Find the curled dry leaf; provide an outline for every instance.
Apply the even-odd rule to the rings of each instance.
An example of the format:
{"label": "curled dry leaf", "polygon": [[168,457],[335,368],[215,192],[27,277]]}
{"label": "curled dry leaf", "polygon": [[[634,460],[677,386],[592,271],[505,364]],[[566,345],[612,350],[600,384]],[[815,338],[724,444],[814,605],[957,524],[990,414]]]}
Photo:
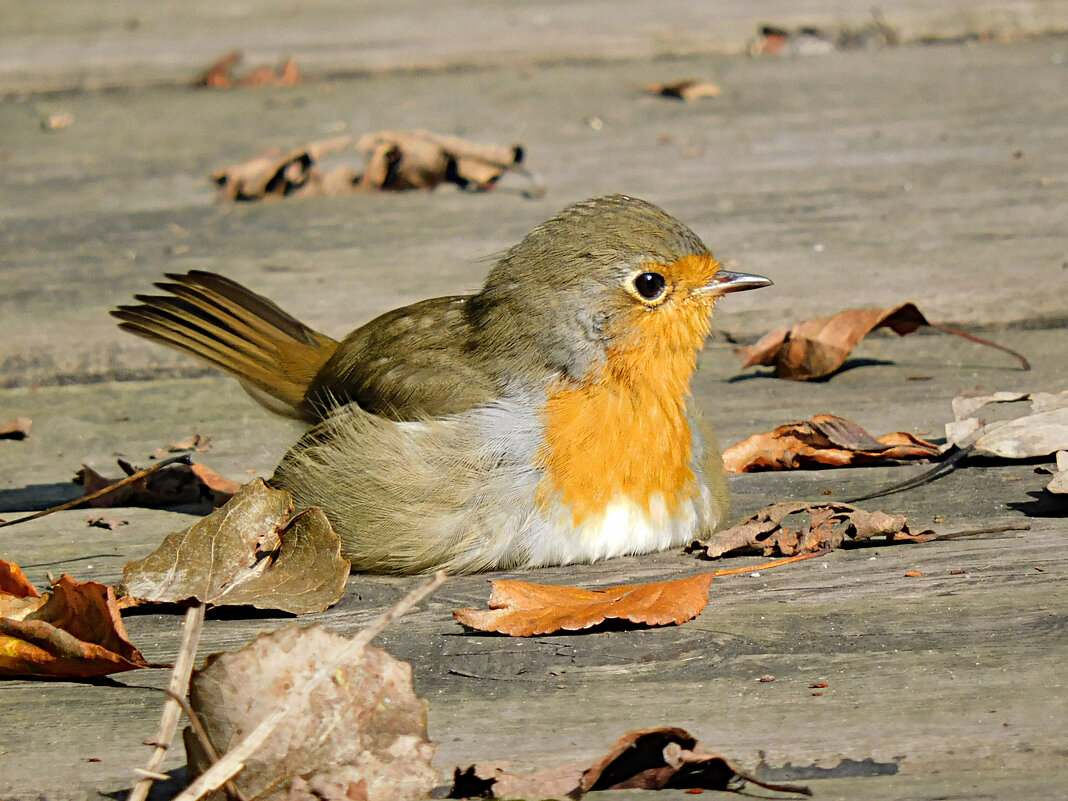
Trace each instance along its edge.
{"label": "curled dry leaf", "polygon": [[[962,447],[973,446],[972,455],[1014,459],[1024,459],[1051,455],[1061,450],[1068,450],[1068,390],[1060,393],[1029,393],[1001,392],[979,397],[957,397],[952,402],[954,421],[946,425],[947,444]],[[1030,400],[1030,410],[1013,418],[987,422],[973,415],[988,405],[1021,402]]]}
{"label": "curled dry leaf", "polygon": [[[51,587],[51,593],[42,598],[16,567],[4,562],[0,566],[0,580],[4,589],[0,593],[0,676],[43,676],[65,678],[89,678],[149,666],[141,654],[130,642],[121,618],[113,588],[94,582],[79,582],[65,574]],[[14,586],[20,577],[25,586],[20,589]]]}
{"label": "curled dry leaf", "polygon": [[702,98],[721,96],[722,90],[720,86],[711,82],[695,79],[685,79],[668,83],[652,83],[643,85],[642,90],[648,93],[684,101],[690,101]]}
{"label": "curled dry leaf", "polygon": [[[215,506],[225,503],[241,487],[239,483],[224,478],[204,465],[178,463],[166,466],[127,485],[100,497],[87,501],[87,505],[93,508],[136,507],[157,508],[208,503]],[[86,465],[76,475],[75,481],[82,483],[87,497],[122,480],[105,477]],[[117,463],[127,476],[133,475],[138,470],[121,458]]]}
{"label": "curled dry leaf", "polygon": [[200,453],[209,451],[211,448],[211,436],[201,436],[200,434],[194,433],[175,442],[167,444],[160,448],[153,454],[153,458],[161,459],[171,454],[187,452],[196,452]]}
{"label": "curled dry leaf", "polygon": [[892,461],[932,459],[939,456],[938,446],[905,432],[895,432],[875,438],[857,424],[847,419],[828,414],[820,414],[807,421],[786,424],[771,431],[754,435],[726,449],[723,454],[725,469],[730,473],[737,473],[788,469],[844,466]]}
{"label": "curled dry leaf", "polygon": [[856,309],[844,311],[830,317],[808,319],[788,329],[781,329],[768,333],[752,346],[738,349],[738,353],[746,359],[743,368],[758,365],[774,366],[775,377],[797,380],[818,379],[832,374],[842,366],[860,340],[877,328],[887,328],[902,336],[909,334],[924,326],[961,336],[984,345],[1008,352],[1021,361],[1023,370],[1030,369],[1026,359],[1013,351],[997,344],[936,324],[930,323],[914,304],[906,303],[896,307]]}
{"label": "curled dry leaf", "polygon": [[710,572],[683,579],[594,590],[565,586],[541,585],[515,580],[492,580],[493,589],[488,604],[490,610],[460,609],[453,612],[454,618],[468,628],[517,636],[533,636],[562,630],[575,631],[598,625],[609,619],[617,619],[652,626],[680,624],[696,617],[707,604],[709,587],[713,577]]}
{"label": "curled dry leaf", "polygon": [[[412,691],[411,666],[370,645],[357,660],[341,666],[330,681],[321,682],[308,699],[245,764],[233,781],[248,799],[362,798],[368,801],[400,801],[425,798],[438,779],[430,764],[435,746],[427,739],[427,705]],[[239,651],[212,655],[191,680],[190,701],[217,752],[223,753],[241,739],[350,641],[318,627],[293,627],[258,637]],[[191,772],[197,776],[209,764],[198,743],[187,728],[185,742]],[[358,788],[358,796],[345,795],[350,787]]]}
{"label": "curled dry leaf", "polygon": [[811,795],[807,787],[765,783],[736,769],[724,758],[705,749],[685,730],[671,726],[625,732],[616,742],[608,754],[589,767],[565,765],[553,770],[525,777],[511,776],[500,765],[472,766],[463,771],[458,768],[447,798],[579,798],[591,791],[634,789],[692,789],[723,790],[750,782],[767,789]]}
{"label": "curled dry leaf", "polygon": [[[748,517],[733,527],[717,532],[706,541],[693,541],[685,550],[705,559],[714,559],[729,554],[758,553],[768,556],[777,554],[791,556],[838,548],[845,541],[858,541],[881,536],[888,542],[924,542],[933,538],[934,532],[927,530],[914,534],[909,530],[906,516],[888,514],[881,511],[869,512],[844,503],[810,504],[802,502],[774,504]],[[785,525],[788,517],[800,513],[808,515],[808,524],[792,529]]]}
{"label": "curled dry leaf", "polygon": [[1068,495],[1068,451],[1058,451],[1056,455],[1056,472],[1046,488],[1050,493],[1061,495]]}
{"label": "curled dry leaf", "polygon": [[[517,172],[532,179],[534,186],[526,193],[534,197],[544,193],[544,189],[523,164],[525,150],[519,145],[505,147],[473,144],[460,139],[419,130],[378,132],[366,135],[355,141],[347,136],[318,141],[290,151],[272,149],[244,163],[216,172],[213,178],[225,198],[232,200],[253,200],[300,195],[335,195],[365,192],[431,189],[443,183],[451,183],[469,190],[490,190],[506,172]],[[350,148],[364,154],[367,162],[362,172],[345,164],[325,172],[320,163],[327,156]]]}
{"label": "curled dry leaf", "polygon": [[268,488],[260,478],[244,486],[227,504],[185,530],[170,533],[157,550],[145,559],[128,563],[124,569],[123,582],[126,593],[141,602],[176,603],[194,599],[215,605],[251,605],[258,608],[282,610],[296,614],[321,611],[340,600],[349,571],[349,562],[340,556],[340,540],[319,508],[306,509],[293,516],[293,498],[288,492]]}
{"label": "curled dry leaf", "polygon": [[0,439],[4,439],[23,440],[29,437],[32,421],[30,418],[22,417],[16,417],[0,423]]}
{"label": "curled dry leaf", "polygon": [[234,77],[233,70],[243,58],[241,51],[234,50],[224,55],[211,64],[194,82],[193,86],[212,88],[276,86],[291,86],[300,82],[299,69],[295,60],[290,58],[285,61],[281,69],[277,72],[268,67],[258,67],[242,77]]}

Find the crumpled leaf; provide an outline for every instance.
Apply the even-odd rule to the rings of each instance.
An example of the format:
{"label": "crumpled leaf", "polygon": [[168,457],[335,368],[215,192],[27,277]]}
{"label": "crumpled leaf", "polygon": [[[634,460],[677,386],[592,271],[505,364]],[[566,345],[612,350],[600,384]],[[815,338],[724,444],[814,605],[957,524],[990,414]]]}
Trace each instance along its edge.
{"label": "crumpled leaf", "polygon": [[[930,529],[912,534],[904,515],[892,515],[881,511],[869,512],[844,503],[809,504],[801,501],[774,504],[746,518],[734,526],[715,533],[706,541],[695,540],[685,550],[704,559],[715,559],[727,554],[759,553],[768,556],[778,554],[790,556],[838,548],[846,541],[858,541],[881,536],[888,542],[926,542],[935,535]],[[788,517],[798,513],[808,514],[808,524],[792,529],[784,525]]]}
{"label": "crumpled leaf", "polygon": [[[508,147],[472,144],[461,139],[420,130],[376,132],[364,136],[354,142],[352,137],[344,136],[318,141],[290,151],[271,149],[244,163],[218,171],[212,176],[224,197],[231,200],[253,200],[300,195],[336,195],[364,192],[430,189],[444,183],[451,183],[465,189],[484,191],[493,188],[506,172],[517,172],[532,179],[533,187],[526,193],[531,196],[543,194],[543,188],[522,163],[525,155],[523,147],[518,145]],[[341,165],[327,171],[319,163],[327,156],[351,148],[365,155],[366,164],[362,173],[349,165]]]}
{"label": "crumpled leaf", "polygon": [[30,597],[35,598],[41,598],[40,592],[29,581],[19,566],[15,563],[0,559],[0,596],[8,595],[20,598]]}
{"label": "crumpled leaf", "polygon": [[[96,582],[79,582],[65,574],[51,587],[51,593],[42,598],[31,585],[20,590],[24,595],[0,593],[0,676],[43,676],[63,678],[89,678],[149,666],[141,654],[130,642],[119,612],[114,590]],[[0,573],[21,576],[21,570],[6,563]],[[12,586],[5,580],[4,587]]]}
{"label": "crumpled leaf", "polygon": [[527,798],[566,797],[576,799],[591,791],[631,789],[698,789],[719,790],[736,789],[748,781],[770,790],[811,795],[810,789],[801,786],[765,783],[738,770],[724,758],[706,750],[684,729],[672,727],[659,727],[650,729],[628,731],[617,740],[608,754],[589,767],[567,765],[527,777],[516,777],[506,772],[501,765],[472,766],[463,771],[457,769],[447,798]]}
{"label": "crumpled leaf", "polygon": [[340,600],[351,564],[340,556],[340,540],[319,508],[306,509],[293,516],[293,500],[288,491],[269,489],[260,478],[244,485],[227,504],[183,531],[172,532],[152,555],[126,564],[122,580],[127,595],[142,602],[176,603],[194,599],[215,605],[249,605],[263,609],[276,609],[297,614],[321,611]]}
{"label": "crumpled leaf", "polygon": [[276,86],[291,86],[300,82],[300,74],[296,61],[291,58],[286,59],[280,71],[276,72],[268,67],[258,67],[240,78],[233,76],[233,69],[243,58],[242,51],[236,50],[224,55],[211,64],[194,82],[193,86],[212,88]]}
{"label": "crumpled leaf", "polygon": [[[435,747],[427,738],[427,705],[413,693],[411,665],[369,645],[358,660],[342,666],[331,681],[321,683],[295,718],[286,718],[274,735],[249,760],[233,781],[248,799],[267,801],[326,798],[350,798],[385,801],[425,798],[438,779],[430,764]],[[294,688],[302,686],[321,664],[328,661],[350,641],[319,626],[290,628],[260,636],[237,652],[211,655],[191,680],[190,701],[217,752],[223,753],[254,729]],[[190,770],[195,777],[210,764],[188,728],[184,733]],[[357,795],[347,795],[350,787],[356,788]]]}
{"label": "crumpled leaf", "polygon": [[938,446],[906,432],[895,432],[875,438],[857,424],[847,419],[828,414],[819,414],[807,421],[785,424],[769,432],[756,434],[726,449],[722,454],[727,473],[737,473],[788,469],[845,466],[880,462],[937,458],[940,452]]}
{"label": "crumpled leaf", "polygon": [[1009,349],[986,340],[929,322],[914,304],[906,303],[895,307],[855,309],[844,311],[833,316],[806,320],[788,329],[781,329],[768,333],[752,346],[738,349],[737,353],[746,359],[743,368],[758,365],[774,366],[775,377],[797,380],[818,379],[832,374],[842,366],[860,340],[877,328],[888,328],[903,337],[925,326],[967,338],[972,341],[1010,353],[1022,363],[1022,369],[1030,369],[1026,359]]}
{"label": "crumpled leaf", "polygon": [[[1061,450],[1068,450],[1068,390],[1060,393],[1030,393],[1000,392],[978,397],[957,397],[952,402],[954,422],[946,424],[947,445],[962,447],[974,444],[972,455],[1014,459],[1024,459],[1051,455]],[[1019,402],[1031,400],[1030,413],[1023,413],[1014,418],[987,422],[973,415],[987,405]]]}
{"label": "crumpled leaf", "polygon": [[[164,467],[114,491],[85,503],[92,508],[137,507],[156,508],[207,503],[217,506],[228,501],[240,487],[240,483],[227,479],[203,465],[176,463]],[[85,465],[76,475],[75,481],[83,484],[86,497],[121,480],[106,477]],[[139,471],[127,461],[119,458],[118,465],[129,476]]]}
{"label": "crumpled leaf", "polygon": [[653,626],[680,624],[696,617],[707,604],[709,587],[713,577],[710,572],[677,580],[590,590],[573,587],[534,584],[516,580],[495,580],[488,604],[490,610],[462,609],[453,611],[453,617],[464,626],[482,631],[496,632],[513,636],[533,636],[562,630],[575,631],[598,625],[611,618]]}
{"label": "crumpled leaf", "polygon": [[643,91],[665,97],[686,101],[709,97],[719,97],[723,91],[720,86],[711,82],[695,79],[684,79],[668,83],[653,83],[645,84],[641,87]]}
{"label": "crumpled leaf", "polygon": [[30,431],[32,424],[32,419],[24,417],[18,417],[0,422],[0,439],[4,439],[23,440],[29,438]]}

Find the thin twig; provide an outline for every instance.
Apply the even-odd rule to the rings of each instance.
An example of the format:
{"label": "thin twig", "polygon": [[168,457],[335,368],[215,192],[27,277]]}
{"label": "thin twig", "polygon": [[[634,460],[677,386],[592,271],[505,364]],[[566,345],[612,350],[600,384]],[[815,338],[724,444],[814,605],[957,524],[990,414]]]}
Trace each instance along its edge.
{"label": "thin twig", "polygon": [[8,521],[0,521],[0,528],[37,519],[56,512],[72,509],[113,492],[145,477],[165,467],[179,463],[192,465],[191,454],[180,454],[162,460],[151,467],[138,471],[95,492],[59,505]]}
{"label": "thin twig", "polygon": [[243,769],[246,760],[262,746],[284,718],[306,703],[312,691],[329,678],[343,664],[358,661],[365,647],[389,625],[441,586],[447,576],[440,570],[430,581],[412,591],[356,635],[330,659],[325,662],[297,691],[290,694],[287,701],[268,713],[252,731],[232,747],[213,765],[203,773],[172,801],[195,801],[216,789]]}
{"label": "thin twig", "polygon": [[1025,371],[1030,371],[1031,367],[1027,359],[1021,354],[1014,350],[1007,347],[965,332],[950,328],[940,324],[929,323],[929,326],[935,329],[964,338],[970,341],[1000,350],[1009,354],[1018,360],[1021,364],[1021,369]]}
{"label": "thin twig", "polygon": [[830,552],[829,549],[821,549],[820,551],[809,553],[801,554],[749,567],[719,570],[712,572],[713,577],[717,577],[731,575],[746,574],[770,569],[796,562],[823,556]]}
{"label": "thin twig", "polygon": [[799,794],[807,796],[813,796],[812,790],[808,786],[766,782],[760,780],[748,774],[732,768],[737,776],[745,781],[750,782],[765,789],[781,792]]}
{"label": "thin twig", "polygon": [[998,533],[1013,531],[1025,531],[1031,529],[1031,525],[1027,523],[1019,523],[979,529],[966,530],[949,533],[933,537],[930,541],[948,540],[983,534]]}
{"label": "thin twig", "polygon": [[931,482],[954,471],[969,454],[974,447],[973,443],[965,447],[952,446],[946,453],[943,459],[932,468],[918,475],[860,496],[844,499],[842,503],[855,503],[915,488]]}
{"label": "thin twig", "polygon": [[[209,762],[209,765],[218,761],[220,757],[200,719],[193,709],[186,697],[174,694],[168,689],[163,690],[173,700],[180,705],[190,725],[192,731]],[[228,780],[222,787],[228,796],[236,801],[248,801],[246,797],[232,780]]]}
{"label": "thin twig", "polygon": [[164,758],[176,731],[183,707],[173,699],[186,695],[204,620],[205,605],[197,604],[186,611],[182,639],[172,672],[168,692],[171,697],[164,705],[158,730],[149,742],[154,748],[142,777],[132,789],[127,797],[127,801],[146,801],[153,782],[152,775],[156,773]]}

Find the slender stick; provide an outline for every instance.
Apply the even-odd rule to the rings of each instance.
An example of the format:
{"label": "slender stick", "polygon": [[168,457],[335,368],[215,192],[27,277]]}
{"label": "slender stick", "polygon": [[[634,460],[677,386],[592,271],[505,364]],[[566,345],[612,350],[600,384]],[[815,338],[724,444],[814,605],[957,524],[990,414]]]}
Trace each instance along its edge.
{"label": "slender stick", "polygon": [[947,327],[941,324],[927,323],[930,327],[941,331],[961,337],[973,342],[1000,350],[1009,354],[1015,358],[1020,362],[1022,370],[1027,371],[1031,369],[1029,362],[1023,355],[1016,351],[1007,347],[971,334]]}
{"label": "slender stick", "polygon": [[170,698],[165,702],[159,726],[155,735],[148,741],[154,748],[141,778],[127,796],[127,801],[145,801],[156,776],[176,731],[183,707],[174,700],[175,696],[184,697],[187,691],[204,620],[205,608],[202,603],[187,609],[185,617],[183,636],[172,672],[169,687]]}
{"label": "slender stick", "polygon": [[151,467],[134,473],[95,492],[62,504],[28,515],[8,521],[0,521],[0,528],[37,519],[56,512],[68,510],[111,493],[145,477],[165,467],[179,463],[188,465],[192,464],[190,454],[182,454],[164,459]]}
{"label": "slender stick", "polygon": [[445,582],[446,574],[440,570],[430,581],[412,591],[357,634],[330,659],[325,662],[297,691],[290,693],[288,700],[266,715],[260,723],[240,741],[234,745],[213,765],[203,773],[172,801],[195,801],[216,789],[243,769],[245,761],[268,739],[285,717],[307,703],[309,696],[317,686],[331,677],[341,665],[358,660],[366,646],[388,626],[433,592]]}
{"label": "slender stick", "polygon": [[766,570],[796,562],[819,557],[825,555],[830,550],[824,549],[817,552],[802,554],[749,567],[719,570],[715,571],[712,575],[716,577],[731,575],[752,573],[757,571]]}

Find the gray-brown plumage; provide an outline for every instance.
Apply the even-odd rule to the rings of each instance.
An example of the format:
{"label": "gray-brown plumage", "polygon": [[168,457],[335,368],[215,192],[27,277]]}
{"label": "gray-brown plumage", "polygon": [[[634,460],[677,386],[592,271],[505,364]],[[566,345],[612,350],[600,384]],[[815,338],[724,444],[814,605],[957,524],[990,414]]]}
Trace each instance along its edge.
{"label": "gray-brown plumage", "polygon": [[282,460],[271,483],[290,490],[300,505],[324,507],[356,569],[405,573],[444,567],[454,572],[582,561],[672,547],[722,523],[728,503],[717,449],[697,430],[689,404],[689,381],[716,296],[768,284],[765,278],[724,272],[692,231],[649,203],[617,194],[575,204],[531,232],[496,264],[479,294],[431,299],[384,314],[337,342],[308,328],[271,302],[221,276],[200,272],[169,276],[164,296],[137,296],[141,304],[116,309],[122,328],[191,353],[233,374],[267,407],[317,424]]}

